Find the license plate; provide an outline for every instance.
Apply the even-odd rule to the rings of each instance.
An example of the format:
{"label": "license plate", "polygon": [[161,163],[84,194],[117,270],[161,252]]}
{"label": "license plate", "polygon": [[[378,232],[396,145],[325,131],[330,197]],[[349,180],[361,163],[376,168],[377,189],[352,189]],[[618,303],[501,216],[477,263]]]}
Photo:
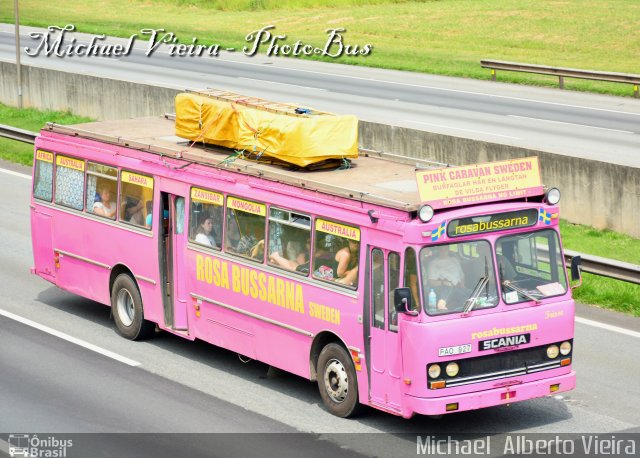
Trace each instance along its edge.
{"label": "license plate", "polygon": [[472,351],[472,344],[463,344],[463,345],[444,347],[439,348],[439,356],[447,356],[468,353]]}

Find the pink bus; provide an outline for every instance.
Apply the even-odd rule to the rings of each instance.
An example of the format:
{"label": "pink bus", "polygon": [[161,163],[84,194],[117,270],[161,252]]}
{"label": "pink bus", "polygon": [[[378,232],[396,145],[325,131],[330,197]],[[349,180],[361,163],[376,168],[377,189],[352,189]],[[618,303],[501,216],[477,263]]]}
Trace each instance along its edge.
{"label": "pink bus", "polygon": [[[36,139],[31,214],[34,260],[33,273],[70,292],[110,306],[118,333],[131,340],[147,338],[160,329],[190,340],[200,339],[317,382],[322,399],[330,413],[348,418],[363,404],[410,419],[414,414],[437,415],[522,401],[574,389],[576,378],[571,366],[574,329],[574,305],[558,232],[559,192],[541,187],[535,158],[463,168],[364,151],[349,169],[308,172],[242,159],[228,160],[229,150],[191,146],[174,136],[174,122],[160,117],[67,126],[47,125]],[[515,192],[502,184],[515,179]]]}

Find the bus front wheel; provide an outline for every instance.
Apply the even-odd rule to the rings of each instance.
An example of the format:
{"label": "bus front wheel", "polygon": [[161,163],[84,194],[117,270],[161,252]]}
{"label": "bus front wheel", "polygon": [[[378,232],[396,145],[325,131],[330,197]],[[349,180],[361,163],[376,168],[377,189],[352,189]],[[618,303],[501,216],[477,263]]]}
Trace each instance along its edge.
{"label": "bus front wheel", "polygon": [[137,286],[131,277],[126,274],[120,274],[113,283],[111,294],[111,300],[112,312],[118,333],[124,337],[131,340],[139,340],[150,337],[155,330],[155,324],[144,319],[143,305],[141,296]]}
{"label": "bus front wheel", "polygon": [[337,416],[345,418],[351,417],[357,414],[359,410],[357,379],[354,366],[351,358],[345,349],[341,346],[335,343],[330,343],[324,347],[319,356],[317,367],[317,381],[321,397],[325,405],[331,413]]}

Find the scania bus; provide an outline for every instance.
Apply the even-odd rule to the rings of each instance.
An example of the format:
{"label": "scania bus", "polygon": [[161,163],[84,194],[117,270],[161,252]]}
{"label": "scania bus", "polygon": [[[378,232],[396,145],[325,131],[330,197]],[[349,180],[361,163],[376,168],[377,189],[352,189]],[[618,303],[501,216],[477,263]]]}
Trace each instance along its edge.
{"label": "scania bus", "polygon": [[414,414],[437,415],[512,403],[574,389],[573,353],[574,307],[558,230],[559,192],[541,186],[537,158],[521,158],[498,163],[455,167],[364,150],[348,169],[305,171],[238,157],[230,161],[228,149],[189,144],[174,136],[174,122],[164,116],[63,126],[49,123],[36,139],[31,214],[34,261],[33,273],[63,289],[111,307],[117,331],[129,340],[148,338],[160,330],[191,340],[199,339],[316,382],[322,399],[330,413],[349,418],[363,404],[410,419]]}

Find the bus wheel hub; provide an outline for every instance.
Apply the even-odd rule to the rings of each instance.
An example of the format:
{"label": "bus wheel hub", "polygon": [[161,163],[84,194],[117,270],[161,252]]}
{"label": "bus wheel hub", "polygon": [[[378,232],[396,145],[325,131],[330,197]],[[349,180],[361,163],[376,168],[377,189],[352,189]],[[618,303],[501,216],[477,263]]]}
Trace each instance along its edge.
{"label": "bus wheel hub", "polygon": [[337,403],[341,403],[347,398],[348,386],[348,382],[347,373],[342,363],[336,359],[332,359],[327,363],[324,373],[324,382],[327,393],[332,400]]}

